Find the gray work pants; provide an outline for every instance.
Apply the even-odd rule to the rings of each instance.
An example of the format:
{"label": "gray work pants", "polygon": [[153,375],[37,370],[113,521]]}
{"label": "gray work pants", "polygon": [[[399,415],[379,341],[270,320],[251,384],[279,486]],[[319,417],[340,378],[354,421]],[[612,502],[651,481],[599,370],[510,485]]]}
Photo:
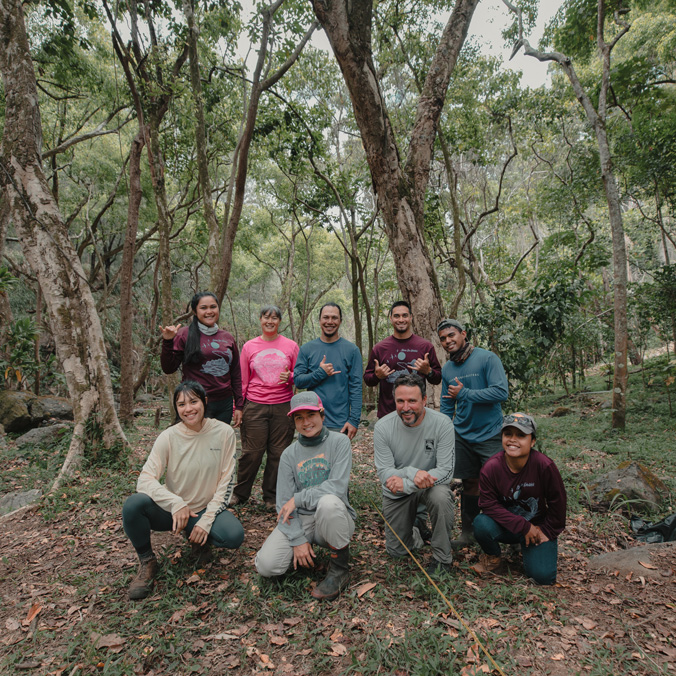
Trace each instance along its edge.
{"label": "gray work pants", "polygon": [[[294,518],[299,518],[306,537],[309,543],[340,550],[348,546],[355,529],[354,521],[341,499],[334,495],[328,493],[320,499],[314,514],[307,515],[301,514]],[[259,574],[264,577],[271,577],[281,575],[287,572],[293,563],[293,546],[289,543],[289,539],[277,526],[266,540],[256,556],[255,561],[255,566]]]}
{"label": "gray work pants", "polygon": [[[430,517],[433,534],[430,542],[434,558],[442,563],[452,563],[451,536],[455,518],[455,511],[453,495],[449,485],[438,485],[395,499],[383,495],[383,515],[410,551],[415,548],[413,528],[419,503],[426,505]],[[399,558],[408,555],[405,549],[386,524],[385,529],[387,551],[391,556]]]}

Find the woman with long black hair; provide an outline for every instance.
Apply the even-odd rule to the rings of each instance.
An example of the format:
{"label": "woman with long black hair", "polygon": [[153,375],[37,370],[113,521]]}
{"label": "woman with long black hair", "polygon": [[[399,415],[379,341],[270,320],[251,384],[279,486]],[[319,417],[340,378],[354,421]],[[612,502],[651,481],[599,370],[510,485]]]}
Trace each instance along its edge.
{"label": "woman with long black hair", "polygon": [[194,295],[190,303],[194,318],[188,327],[181,328],[181,324],[160,327],[163,339],[161,355],[161,368],[167,374],[173,373],[181,366],[183,380],[193,380],[204,386],[208,399],[206,415],[236,427],[240,426],[243,406],[242,387],[239,350],[232,335],[218,326],[220,310],[216,296],[210,292],[199,292]]}

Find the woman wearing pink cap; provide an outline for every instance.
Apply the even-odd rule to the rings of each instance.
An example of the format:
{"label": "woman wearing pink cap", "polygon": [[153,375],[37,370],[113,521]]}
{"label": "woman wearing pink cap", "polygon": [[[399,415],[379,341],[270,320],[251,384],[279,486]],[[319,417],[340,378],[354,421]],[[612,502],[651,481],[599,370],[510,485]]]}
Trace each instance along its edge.
{"label": "woman wearing pink cap", "polygon": [[315,392],[307,391],[296,395],[291,399],[289,416],[293,419],[299,438],[284,450],[280,461],[277,482],[277,502],[278,524],[256,556],[255,566],[262,577],[279,576],[299,566],[313,568],[315,563],[313,544],[329,547],[331,554],[327,577],[311,591],[314,598],[328,600],[336,598],[349,582],[349,543],[354,532],[356,513],[349,504],[348,487],[352,461],[352,449],[347,435],[329,431],[324,425],[324,411],[321,400]]}

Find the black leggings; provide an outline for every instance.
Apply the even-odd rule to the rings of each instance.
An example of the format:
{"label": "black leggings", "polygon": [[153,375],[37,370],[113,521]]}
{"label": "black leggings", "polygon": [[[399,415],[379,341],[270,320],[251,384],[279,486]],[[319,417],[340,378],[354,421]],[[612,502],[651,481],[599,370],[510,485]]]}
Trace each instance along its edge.
{"label": "black leggings", "polygon": [[228,397],[227,399],[214,401],[208,400],[205,415],[208,417],[217,419],[227,424],[231,423],[233,415],[233,397]]}
{"label": "black leggings", "polygon": [[[126,499],[122,512],[124,529],[141,560],[153,556],[151,541],[151,530],[160,531],[172,531],[173,519],[172,514],[158,506],[147,494],[137,493]],[[225,548],[236,549],[242,544],[244,537],[244,531],[240,522],[231,512],[224,510],[217,515],[212,525],[207,542],[218,548]],[[189,536],[193,528],[205,510],[201,510],[196,517],[190,517],[184,533]]]}

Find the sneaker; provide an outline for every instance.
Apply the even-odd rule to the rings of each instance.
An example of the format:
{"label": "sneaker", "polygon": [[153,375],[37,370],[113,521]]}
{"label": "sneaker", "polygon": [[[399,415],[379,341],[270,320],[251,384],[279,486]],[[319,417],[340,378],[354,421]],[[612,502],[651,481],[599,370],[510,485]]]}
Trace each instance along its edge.
{"label": "sneaker", "polygon": [[435,559],[431,559],[433,560],[426,566],[425,570],[428,575],[432,578],[439,578],[443,574],[450,574],[453,572],[452,563],[443,563]]}

